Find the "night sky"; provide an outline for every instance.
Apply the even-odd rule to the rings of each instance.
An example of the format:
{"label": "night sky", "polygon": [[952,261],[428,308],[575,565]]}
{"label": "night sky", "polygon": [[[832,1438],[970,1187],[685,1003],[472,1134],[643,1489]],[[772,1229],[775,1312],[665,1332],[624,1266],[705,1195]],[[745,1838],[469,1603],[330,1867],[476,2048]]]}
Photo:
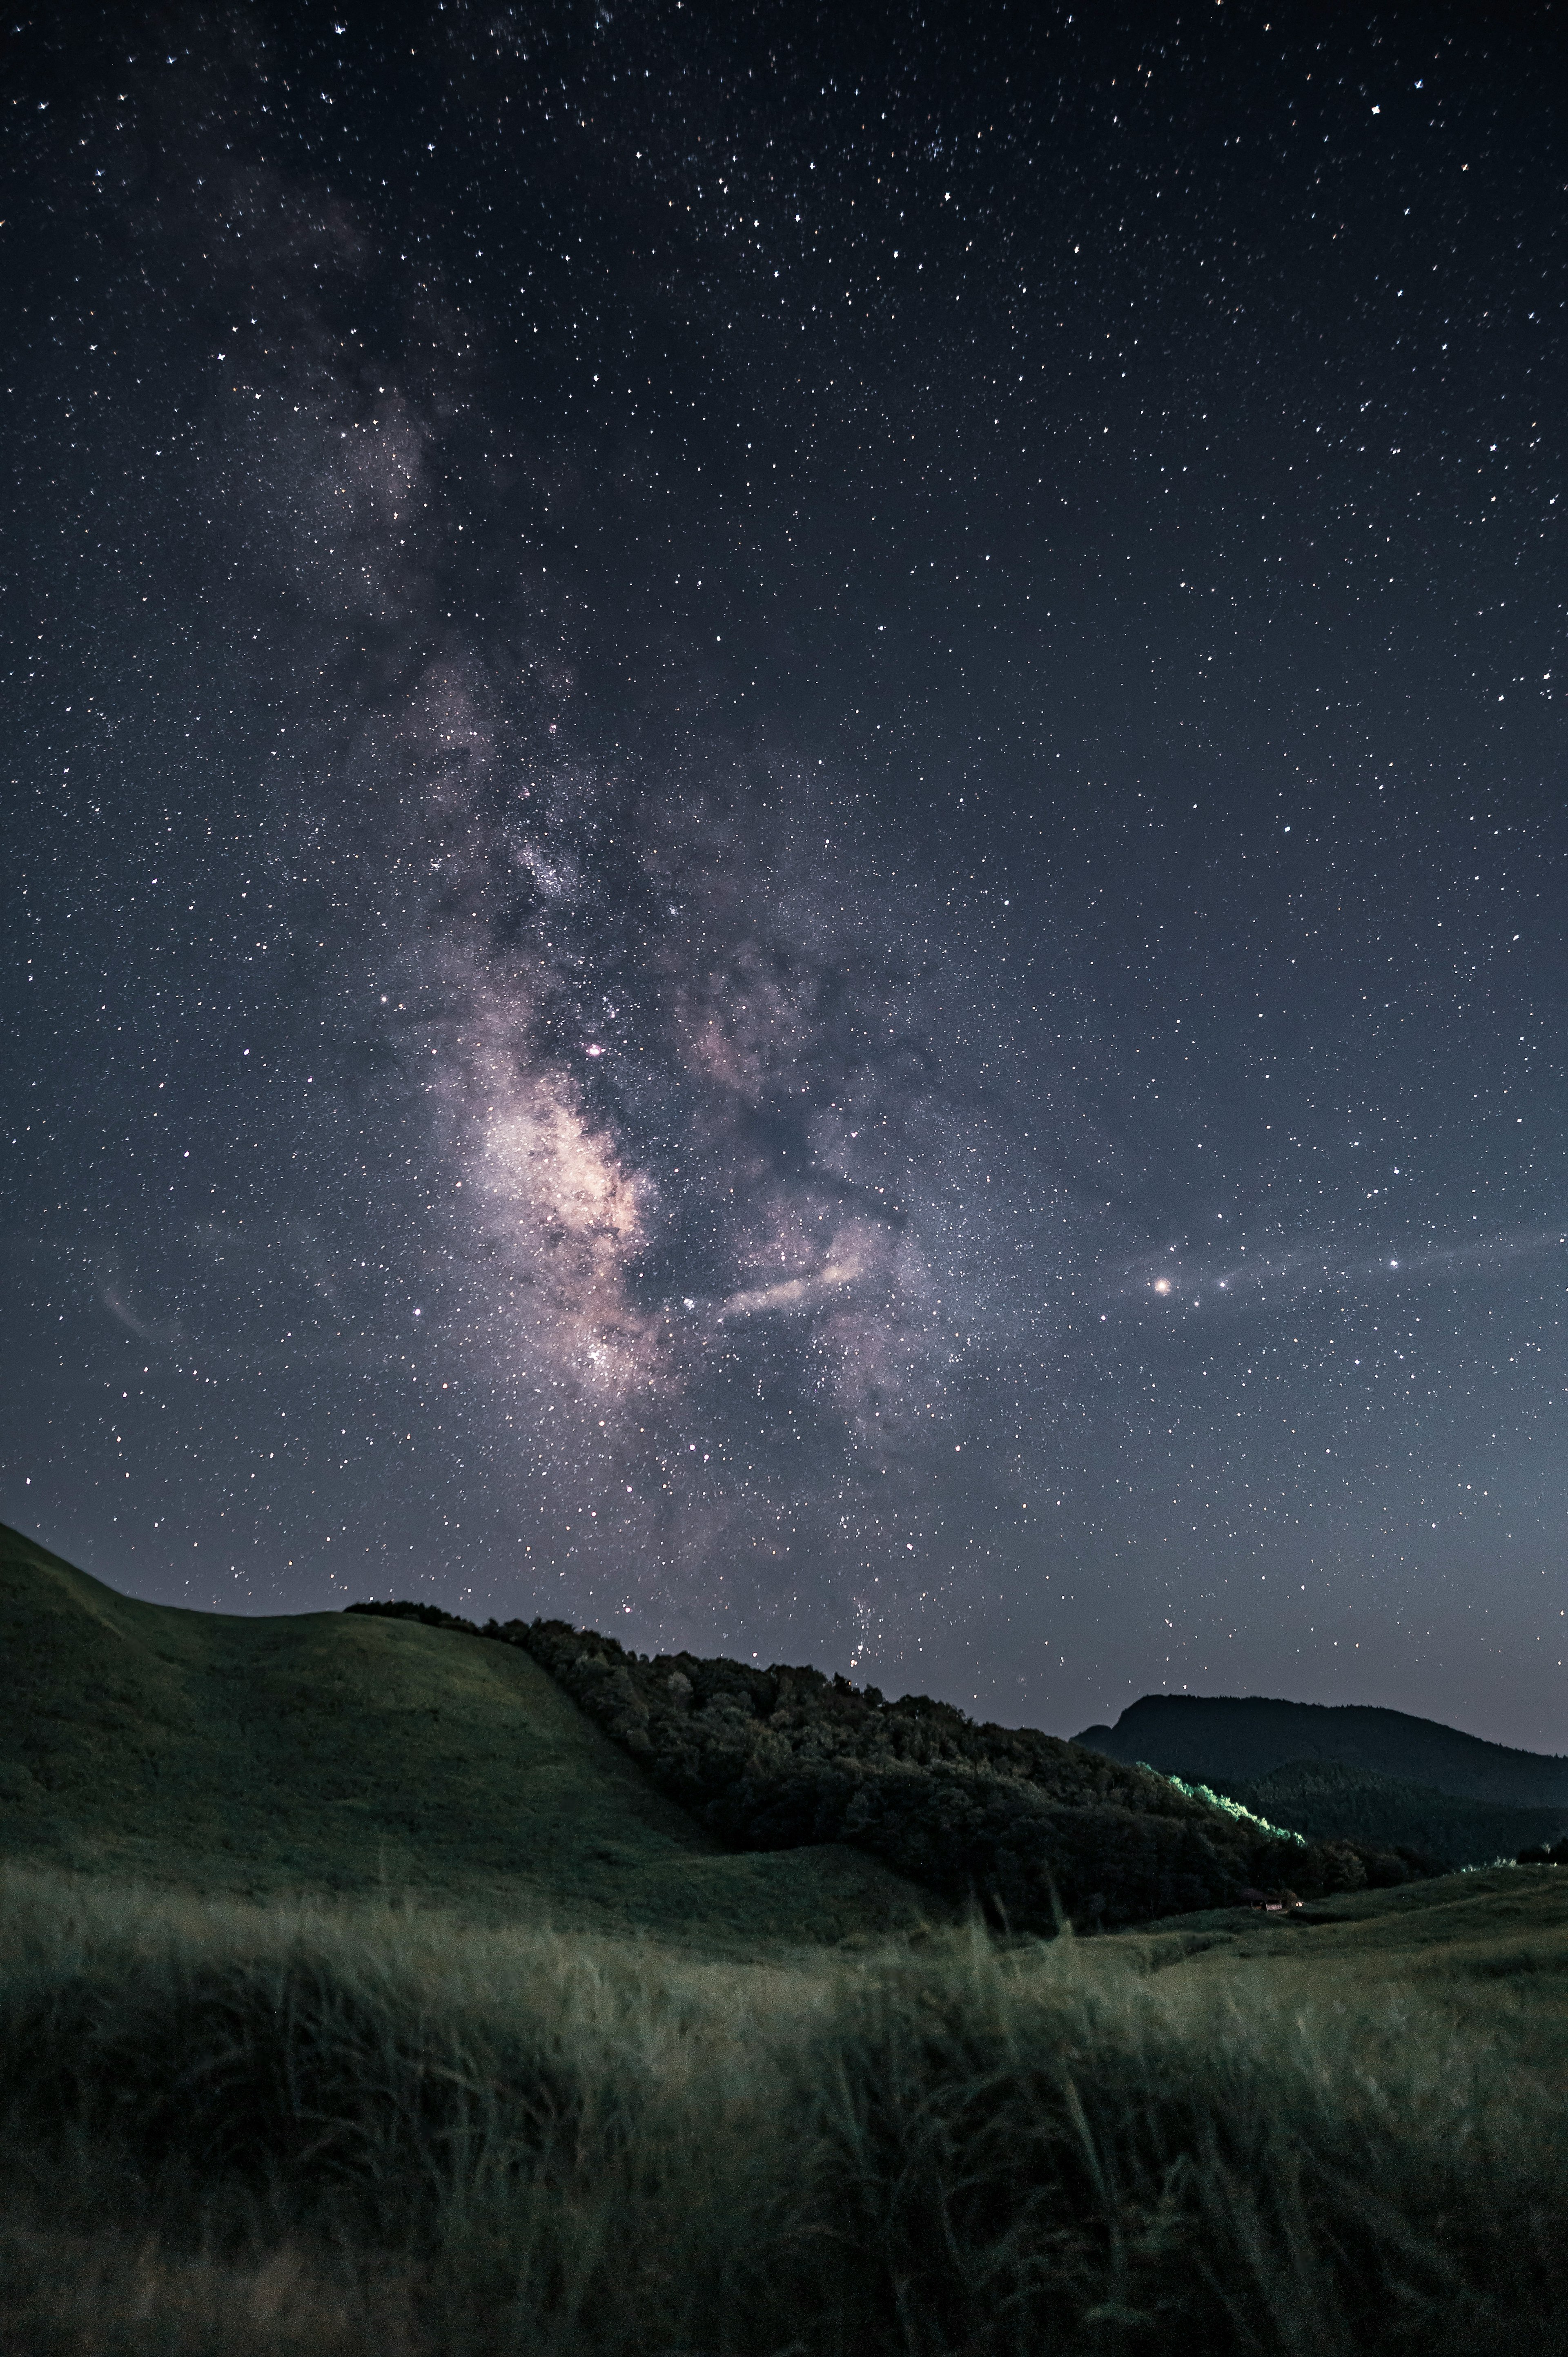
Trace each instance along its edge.
{"label": "night sky", "polygon": [[5,77],[5,744],[0,1514],[114,1584],[161,1601],[263,1613],[412,1593],[476,1615],[557,1613],[635,1643],[803,1661],[1066,1733],[1160,1688],[1386,1703],[1528,1746],[1568,1751],[1568,810],[1564,766],[1568,145],[1563,12],[1541,6],[1101,5],[378,5],[32,10],[13,20]]}

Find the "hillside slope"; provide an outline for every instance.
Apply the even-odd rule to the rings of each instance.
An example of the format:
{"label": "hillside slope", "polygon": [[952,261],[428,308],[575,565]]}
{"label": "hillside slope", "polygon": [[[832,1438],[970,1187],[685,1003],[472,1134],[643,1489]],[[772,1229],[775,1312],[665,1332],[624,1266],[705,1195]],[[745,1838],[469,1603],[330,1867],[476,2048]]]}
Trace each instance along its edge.
{"label": "hillside slope", "polygon": [[1311,1842],[1260,1822],[1226,1801],[1176,1790],[1174,1781],[1035,1730],[973,1722],[955,1706],[911,1694],[896,1702],[808,1666],[758,1665],[720,1657],[638,1655],[609,1637],[550,1620],[476,1625],[411,1599],[351,1605],[350,1616],[416,1617],[465,1641],[477,1636],[528,1652],[701,1824],[737,1849],[768,1853],[832,1841],[871,1855],[956,1906],[973,1900],[1017,1931],[1049,1931],[1067,1914],[1079,1929],[1101,1929],[1240,1898],[1250,1889],[1288,1889],[1304,1897],[1401,1882],[1433,1870],[1434,1861],[1378,1845]]}
{"label": "hillside slope", "polygon": [[1509,1749],[1412,1715],[1374,1706],[1311,1705],[1261,1697],[1208,1697],[1185,1695],[1146,1695],[1122,1712],[1115,1725],[1087,1727],[1075,1740],[1114,1760],[1147,1762],[1164,1771],[1199,1781],[1260,1780],[1292,1762],[1331,1761],[1423,1786],[1455,1798],[1527,1808],[1568,1809],[1568,1759]]}
{"label": "hillside slope", "polygon": [[388,1889],[537,1920],[738,1937],[837,1937],[941,1912],[940,1905],[867,1857],[822,1846],[775,1857],[730,1856],[590,1722],[527,1653],[398,1621],[328,1614],[251,1619],[155,1606],[120,1595],[18,1534],[0,1525],[0,1856],[220,1891]]}

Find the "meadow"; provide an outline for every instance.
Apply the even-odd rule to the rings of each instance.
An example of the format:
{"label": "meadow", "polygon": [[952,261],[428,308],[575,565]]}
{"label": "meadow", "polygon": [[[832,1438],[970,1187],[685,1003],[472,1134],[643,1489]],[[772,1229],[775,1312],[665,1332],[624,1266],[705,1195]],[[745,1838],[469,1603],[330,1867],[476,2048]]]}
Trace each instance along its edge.
{"label": "meadow", "polygon": [[16,1867],[5,1878],[0,1955],[0,2346],[45,2357],[128,2352],[667,2352],[706,2357],[1191,2351],[1515,2352],[1562,2349],[1568,1874],[1517,1868],[1327,1904],[1314,1923],[1263,1927],[1233,1916],[1085,1941],[1010,1942],[972,1925],[855,1946],[712,1957],[634,1937],[480,1924],[393,1902],[202,1900]]}

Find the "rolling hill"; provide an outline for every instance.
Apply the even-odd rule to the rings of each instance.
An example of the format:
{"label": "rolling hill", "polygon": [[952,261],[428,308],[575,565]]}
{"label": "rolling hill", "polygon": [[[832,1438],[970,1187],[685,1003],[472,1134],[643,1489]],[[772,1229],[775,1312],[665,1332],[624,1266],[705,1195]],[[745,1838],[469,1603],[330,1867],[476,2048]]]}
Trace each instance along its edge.
{"label": "rolling hill", "polygon": [[285,1890],[386,1891],[513,1919],[715,1939],[833,1939],[941,1916],[942,1905],[869,1857],[826,1844],[770,1855],[733,1855],[654,1785],[525,1652],[400,1622],[329,1613],[254,1619],[156,1606],[120,1595],[15,1531],[0,1525],[0,1857],[256,1898]]}
{"label": "rolling hill", "polygon": [[478,1626],[416,1603],[360,1603],[345,1612],[253,1618],[161,1607],[123,1597],[15,1532],[0,1536],[0,1854],[216,1891],[380,1890],[525,1919],[708,1938],[839,1938],[960,1912],[973,1900],[1016,1930],[1107,1929],[1277,1886],[1314,1898],[1434,1871],[1433,1858],[1385,1834],[1300,1837],[1144,1769],[1033,1730],[973,1723],[953,1706],[912,1695],[896,1702],[811,1668],[630,1653],[612,1639],[546,1620]]}
{"label": "rolling hill", "polygon": [[1035,1729],[973,1721],[955,1706],[912,1693],[896,1701],[812,1668],[690,1654],[643,1656],[602,1634],[546,1618],[478,1625],[409,1598],[353,1604],[350,1613],[406,1618],[526,1651],[658,1783],[736,1848],[767,1851],[832,1840],[866,1852],[958,1906],[972,1901],[1015,1931],[1050,1932],[1067,1916],[1079,1930],[1102,1930],[1273,1889],[1312,1898],[1367,1887],[1392,1887],[1436,1870],[1434,1859],[1381,1841],[1316,1841],[1280,1829],[1226,1800]]}

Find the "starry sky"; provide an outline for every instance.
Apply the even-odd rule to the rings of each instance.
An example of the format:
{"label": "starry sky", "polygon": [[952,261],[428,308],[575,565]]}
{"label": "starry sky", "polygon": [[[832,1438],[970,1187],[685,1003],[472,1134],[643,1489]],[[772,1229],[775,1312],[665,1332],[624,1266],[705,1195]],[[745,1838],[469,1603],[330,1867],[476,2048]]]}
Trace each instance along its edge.
{"label": "starry sky", "polygon": [[803,1661],[1065,1733],[1160,1689],[1386,1703],[1529,1747],[1568,1751],[1568,1005],[1563,563],[1568,173],[1559,11],[1485,6],[696,5],[71,6],[19,16],[6,76],[5,890],[0,1260],[0,1514],[118,1586],[161,1601],[261,1613],[413,1593],[477,1615],[556,1612],[635,1643]]}

